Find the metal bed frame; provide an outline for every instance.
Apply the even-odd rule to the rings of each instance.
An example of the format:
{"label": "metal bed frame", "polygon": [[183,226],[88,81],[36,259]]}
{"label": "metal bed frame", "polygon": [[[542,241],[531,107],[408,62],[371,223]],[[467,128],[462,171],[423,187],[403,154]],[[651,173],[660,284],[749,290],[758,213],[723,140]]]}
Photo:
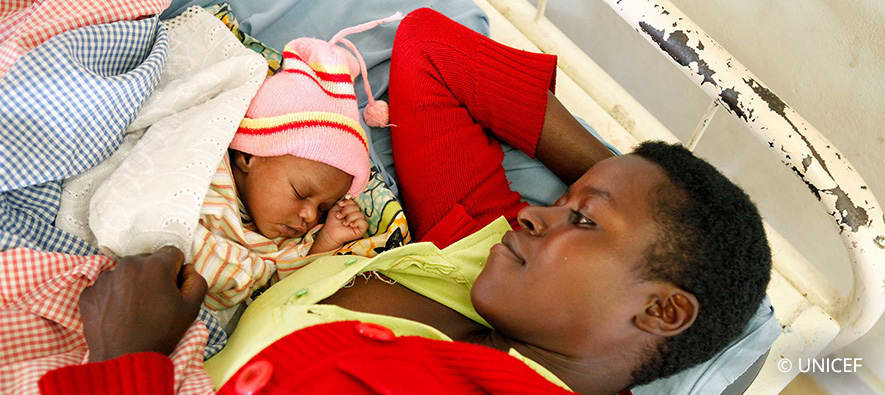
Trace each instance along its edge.
{"label": "metal bed frame", "polygon": [[[783,373],[777,369],[777,360],[819,357],[835,352],[858,339],[872,328],[885,311],[885,215],[863,179],[833,144],[668,0],[600,0],[612,8],[620,17],[666,56],[712,99],[689,141],[682,144],[693,150],[704,134],[713,116],[723,108],[739,120],[803,182],[833,220],[848,251],[854,283],[848,296],[843,297],[830,281],[774,229],[766,223],[765,227],[773,253],[773,270],[768,292],[778,320],[784,329],[770,350],[763,366],[747,393],[776,393],[788,385],[799,372]],[[525,0],[473,0],[489,15],[492,38],[520,49],[557,54],[560,68],[557,78],[557,96],[570,111],[583,118],[610,143],[623,152],[629,152],[638,142],[652,139],[680,143],[676,137],[543,15],[548,0],[539,0],[537,8]]]}

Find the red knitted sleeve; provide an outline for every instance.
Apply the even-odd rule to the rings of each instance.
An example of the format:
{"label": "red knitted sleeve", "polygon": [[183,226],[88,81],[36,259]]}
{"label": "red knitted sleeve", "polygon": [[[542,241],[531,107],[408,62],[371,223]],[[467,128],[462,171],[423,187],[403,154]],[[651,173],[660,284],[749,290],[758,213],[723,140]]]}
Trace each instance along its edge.
{"label": "red knitted sleeve", "polygon": [[496,137],[533,157],[543,128],[548,92],[555,84],[556,56],[526,52],[505,46],[467,28],[431,9],[424,8],[412,12],[400,23],[395,40],[391,62],[389,97],[390,103],[391,137],[396,169],[414,241],[431,241],[441,248],[473,232],[502,215],[517,229],[517,212],[526,205],[510,188],[502,165],[503,153]]}
{"label": "red knitted sleeve", "polygon": [[53,370],[45,374],[38,382],[41,393],[45,395],[93,394],[150,395],[165,395],[174,393],[173,383],[173,366],[170,359],[159,353],[146,352],[127,355],[106,361],[65,367]]}
{"label": "red knitted sleeve", "polygon": [[[467,28],[429,8],[423,8],[410,13],[401,24],[397,33],[398,51],[401,55],[408,56],[410,46],[418,46],[430,60],[443,83],[468,112],[474,120],[496,137],[533,157],[542,129],[546,111],[547,91],[553,91],[555,84],[556,56],[523,51],[501,44]],[[407,87],[417,96],[426,93],[417,87]]]}

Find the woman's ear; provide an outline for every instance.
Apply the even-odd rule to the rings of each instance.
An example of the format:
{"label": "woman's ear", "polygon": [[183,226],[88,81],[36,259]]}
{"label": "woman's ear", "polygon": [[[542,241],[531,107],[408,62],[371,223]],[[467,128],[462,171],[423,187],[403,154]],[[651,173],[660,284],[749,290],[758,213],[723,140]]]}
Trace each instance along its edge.
{"label": "woman's ear", "polygon": [[248,173],[252,163],[253,163],[252,158],[253,159],[252,155],[235,150],[230,150],[232,161],[232,165],[237,169],[243,173]]}
{"label": "woman's ear", "polygon": [[664,288],[649,297],[644,310],[635,317],[634,321],[637,327],[651,334],[667,337],[678,335],[690,327],[696,319],[699,309],[699,303],[694,295],[671,284],[666,284]]}

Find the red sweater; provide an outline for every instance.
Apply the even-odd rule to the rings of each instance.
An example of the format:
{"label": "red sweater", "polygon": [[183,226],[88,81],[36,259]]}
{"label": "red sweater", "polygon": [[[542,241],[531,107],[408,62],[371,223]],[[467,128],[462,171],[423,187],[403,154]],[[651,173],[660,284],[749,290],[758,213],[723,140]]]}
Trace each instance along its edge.
{"label": "red sweater", "polygon": [[[390,330],[382,326],[351,321],[346,321],[313,326],[297,331],[273,343],[251,359],[219,390],[219,394],[260,393],[264,394],[299,393],[395,394],[478,393],[563,394],[571,393],[551,383],[520,361],[504,353],[486,347],[464,343],[441,341],[412,336],[395,337]],[[45,395],[117,393],[122,394],[172,394],[172,365],[169,359],[157,353],[132,354],[104,362],[62,368],[49,372],[40,379],[39,387]]]}

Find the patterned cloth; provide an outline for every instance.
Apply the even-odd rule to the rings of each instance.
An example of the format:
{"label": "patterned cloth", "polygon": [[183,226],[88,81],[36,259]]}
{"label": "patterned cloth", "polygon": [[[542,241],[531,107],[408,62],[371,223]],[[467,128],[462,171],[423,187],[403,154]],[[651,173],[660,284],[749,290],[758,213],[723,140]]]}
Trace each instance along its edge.
{"label": "patterned cloth", "polygon": [[80,27],[133,19],[143,16],[158,14],[169,6],[171,0],[144,0],[138,1],[116,0],[71,1],[66,0],[5,0],[0,3],[0,78],[4,75],[21,56],[57,34]]}
{"label": "patterned cloth", "polygon": [[228,3],[219,4],[205,7],[206,11],[212,14],[223,22],[240,42],[247,48],[256,52],[264,57],[268,64],[268,76],[272,75],[279,70],[282,64],[282,53],[279,51],[266,45],[262,42],[247,34],[240,30],[239,24]]}
{"label": "patterned cloth", "polygon": [[[307,255],[313,243],[313,238],[323,225],[318,225],[302,238],[284,238],[268,239],[259,233],[237,196],[229,160],[226,155],[219,165],[203,202],[199,223],[192,246],[193,256],[191,260],[200,274],[207,280],[209,288],[204,305],[214,310],[226,309],[246,300],[262,287],[285,277],[316,259],[329,253]],[[373,171],[367,189],[354,199],[362,209],[369,225],[365,237],[347,244],[334,253],[338,255],[357,255],[372,257],[386,250],[404,245],[410,240],[407,223],[400,205],[377,173]]]}
{"label": "patterned cloth", "polygon": [[45,251],[62,252],[78,255],[88,255],[97,253],[97,249],[80,239],[68,233],[53,226],[59,205],[61,190],[60,181],[52,181],[2,193],[0,193],[0,250],[18,247],[26,247]]}
{"label": "patterned cloth", "polygon": [[[77,174],[95,165],[113,153],[122,138],[123,131],[157,83],[165,62],[167,47],[166,32],[155,18],[79,28],[50,39],[18,60],[0,82],[0,210],[0,250],[22,247],[51,252],[60,252],[73,255],[93,255],[98,250],[76,237],[53,226],[61,194],[60,179]],[[200,314],[210,332],[210,345],[206,350],[206,359],[225,345],[226,335],[211,311],[203,310]],[[127,9],[138,10],[151,7],[152,2],[127,5]],[[105,2],[94,2],[89,6],[97,6]]]}
{"label": "patterned cloth", "polygon": [[204,306],[201,306],[197,319],[205,325],[208,331],[208,338],[202,354],[203,360],[207,360],[216,354],[225,347],[228,339],[228,336],[222,327],[219,320],[215,314]]}
{"label": "patterned cloth", "polygon": [[82,172],[110,156],[122,140],[122,132],[134,117],[138,109],[159,81],[166,57],[168,36],[156,17],[81,28],[58,35],[20,58],[0,83],[0,193],[50,181],[60,180]]}
{"label": "patterned cloth", "polygon": [[22,57],[0,82],[0,208],[0,249],[23,247],[76,254],[88,254],[96,251],[83,242],[52,225],[58,206],[60,191],[59,180],[81,172],[93,166],[110,155],[122,139],[122,131],[159,80],[166,54],[166,35],[157,18],[86,27],[60,34]]}
{"label": "patterned cloth", "polygon": [[345,245],[334,254],[339,255],[356,255],[368,257],[373,257],[387,250],[405,245],[411,241],[411,237],[405,215],[401,205],[394,194],[383,180],[381,175],[374,166],[364,192],[353,198],[361,208],[369,225],[364,238],[354,241]]}
{"label": "patterned cloth", "polygon": [[[100,273],[117,265],[111,258],[99,256],[75,256],[22,249],[12,249],[0,252],[0,335],[0,393],[39,394],[37,382],[44,373],[59,367],[85,363],[88,357],[78,306],[79,295],[85,288],[93,283]],[[202,366],[203,354],[208,334],[206,327],[196,319],[170,356],[173,362],[175,377],[174,383],[177,393],[206,393],[211,391],[211,383]]]}

